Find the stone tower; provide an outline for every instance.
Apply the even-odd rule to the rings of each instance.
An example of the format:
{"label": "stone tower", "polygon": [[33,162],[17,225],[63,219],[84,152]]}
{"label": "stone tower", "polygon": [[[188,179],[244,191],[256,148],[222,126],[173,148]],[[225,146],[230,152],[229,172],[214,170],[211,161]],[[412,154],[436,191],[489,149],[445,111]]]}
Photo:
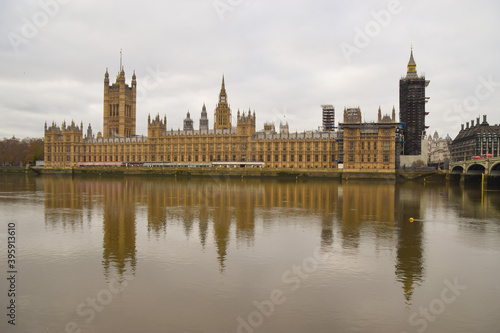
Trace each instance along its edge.
{"label": "stone tower", "polygon": [[148,137],[151,138],[155,138],[159,137],[165,133],[166,132],[167,120],[165,115],[162,121],[159,114],[154,118],[152,120],[149,114],[148,117]]}
{"label": "stone tower", "polygon": [[255,116],[255,110],[253,114],[253,116],[249,108],[247,115],[243,111],[240,115],[240,111],[238,109],[237,120],[237,131],[238,135],[243,136],[250,136],[255,133],[256,124],[255,121],[256,117]]}
{"label": "stone tower", "polygon": [[231,129],[231,111],[229,105],[227,101],[227,96],[225,88],[224,77],[223,75],[222,81],[222,85],[221,90],[219,96],[219,101],[216,108],[215,113],[214,129]]}
{"label": "stone tower", "polygon": [[354,107],[356,108],[344,108],[344,123],[361,123],[362,119],[361,118],[361,112],[359,107]]}
{"label": "stone tower", "polygon": [[424,76],[418,76],[412,50],[411,51],[410,58],[408,63],[406,76],[400,79],[400,122],[405,124],[403,128],[404,142],[404,155],[421,155],[421,144],[422,140],[425,136],[425,129],[427,128],[425,124],[425,117],[428,113],[424,110],[427,99],[425,96],[425,89],[428,85],[430,81],[426,80]]}
{"label": "stone tower", "polygon": [[130,88],[125,82],[125,73],[123,67],[120,65],[120,71],[117,76],[116,81],[110,87],[108,69],[106,69],[104,84],[103,126],[103,135],[105,138],[118,137],[130,137],[136,135],[136,76],[134,71]]}

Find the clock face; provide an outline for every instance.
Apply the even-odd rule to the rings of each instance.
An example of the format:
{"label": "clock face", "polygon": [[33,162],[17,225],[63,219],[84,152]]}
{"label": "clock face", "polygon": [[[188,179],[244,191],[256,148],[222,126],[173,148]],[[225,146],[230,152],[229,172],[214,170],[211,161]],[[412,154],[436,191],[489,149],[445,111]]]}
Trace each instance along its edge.
{"label": "clock face", "polygon": [[224,102],[225,102],[225,97],[221,97],[221,101]]}

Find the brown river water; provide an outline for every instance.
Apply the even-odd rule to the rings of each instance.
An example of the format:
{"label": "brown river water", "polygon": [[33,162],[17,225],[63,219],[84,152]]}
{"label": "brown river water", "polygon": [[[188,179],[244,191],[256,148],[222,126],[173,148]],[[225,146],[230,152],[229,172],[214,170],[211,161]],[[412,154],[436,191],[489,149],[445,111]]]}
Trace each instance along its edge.
{"label": "brown river water", "polygon": [[[130,177],[126,178],[0,175],[0,211],[2,215],[0,235],[0,298],[2,305],[0,332],[297,332],[500,332],[500,191],[446,184],[434,184],[323,180]],[[8,243],[15,245],[14,268],[8,268]],[[7,238],[13,229],[15,240]],[[8,308],[13,299],[15,311]]]}

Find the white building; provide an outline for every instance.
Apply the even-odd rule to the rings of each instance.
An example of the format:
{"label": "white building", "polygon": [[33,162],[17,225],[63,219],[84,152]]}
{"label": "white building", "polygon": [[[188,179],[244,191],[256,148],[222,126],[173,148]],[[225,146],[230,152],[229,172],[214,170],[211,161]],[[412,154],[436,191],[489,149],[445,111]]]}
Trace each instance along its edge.
{"label": "white building", "polygon": [[450,146],[452,142],[451,136],[447,135],[444,139],[440,137],[436,130],[434,135],[428,137],[429,157],[429,163],[440,163],[445,162],[446,158],[449,161],[451,157],[450,150]]}

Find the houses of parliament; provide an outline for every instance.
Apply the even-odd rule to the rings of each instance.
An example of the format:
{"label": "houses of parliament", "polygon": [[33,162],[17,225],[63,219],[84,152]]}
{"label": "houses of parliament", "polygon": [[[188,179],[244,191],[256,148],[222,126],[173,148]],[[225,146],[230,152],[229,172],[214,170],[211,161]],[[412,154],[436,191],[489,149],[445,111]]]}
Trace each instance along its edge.
{"label": "houses of parliament", "polygon": [[45,168],[60,168],[96,165],[134,165],[155,164],[221,166],[256,166],[270,168],[310,168],[337,169],[341,165],[344,170],[354,171],[375,170],[393,172],[396,168],[397,141],[396,134],[399,125],[396,121],[394,108],[391,116],[387,115],[382,116],[380,107],[378,111],[378,122],[362,123],[360,108],[344,109],[344,122],[339,125],[339,130],[328,128],[294,133],[289,131],[288,124],[280,124],[278,133],[273,123],[265,123],[262,130],[256,131],[256,111],[237,111],[236,124],[232,124],[232,116],[223,76],[217,105],[215,109],[213,129],[209,125],[206,106],[202,107],[198,130],[194,128],[194,122],[189,112],[183,122],[183,130],[167,129],[167,117],[148,116],[148,136],[136,135],[136,101],[137,83],[135,71],[132,76],[131,85],[127,84],[124,70],[122,65],[115,81],[111,85],[107,68],[104,77],[103,130],[94,135],[90,124],[84,133],[83,122],[79,125],[73,122],[59,126],[53,122],[49,127],[45,122],[44,138]]}

